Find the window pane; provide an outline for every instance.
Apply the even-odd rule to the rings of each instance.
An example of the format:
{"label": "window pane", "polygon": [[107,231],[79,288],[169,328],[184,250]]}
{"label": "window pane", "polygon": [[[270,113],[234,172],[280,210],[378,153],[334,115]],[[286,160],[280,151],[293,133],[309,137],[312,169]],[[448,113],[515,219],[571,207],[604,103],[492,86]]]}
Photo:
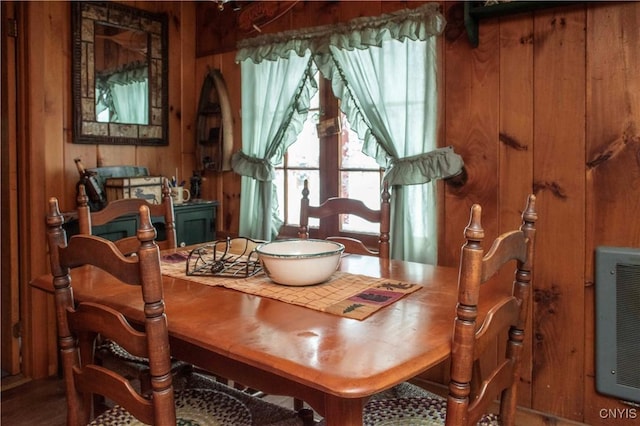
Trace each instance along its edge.
{"label": "window pane", "polygon": [[[288,182],[287,189],[288,193],[289,205],[288,211],[287,224],[292,224],[299,225],[300,211],[300,203],[305,179],[308,180],[310,191],[309,197],[311,205],[318,205],[319,201],[320,175],[319,170],[287,170]],[[319,219],[310,218],[309,222],[309,226],[313,226],[317,227],[319,224]]]}
{"label": "window pane", "polygon": [[[380,172],[353,172],[341,171],[341,197],[354,198],[362,200],[365,205],[373,209],[380,209],[380,194],[381,190],[380,183]],[[374,233],[379,232],[379,223],[372,223],[353,215],[342,215],[340,221],[341,231],[367,232]]]}
{"label": "window pane", "polygon": [[[317,90],[313,97],[310,99],[310,103],[309,108],[312,110],[319,110],[320,108],[320,94],[321,90]],[[320,72],[316,72],[314,76],[315,81],[317,87],[320,87]]]}
{"label": "window pane", "polygon": [[379,166],[375,160],[361,152],[363,141],[359,139],[357,133],[350,128],[348,122],[342,113],[342,131],[341,135],[342,153],[341,168],[358,168],[379,169]]}
{"label": "window pane", "polygon": [[287,149],[287,167],[308,167],[315,168],[319,167],[319,147],[316,127],[319,117],[318,111],[310,111],[302,131],[299,135],[297,140]]}
{"label": "window pane", "polygon": [[277,198],[278,204],[278,218],[286,223],[285,218],[285,196],[284,198],[285,193],[284,188],[285,188],[284,181],[284,174],[283,169],[276,168],[275,173],[276,175],[274,183],[276,187]]}

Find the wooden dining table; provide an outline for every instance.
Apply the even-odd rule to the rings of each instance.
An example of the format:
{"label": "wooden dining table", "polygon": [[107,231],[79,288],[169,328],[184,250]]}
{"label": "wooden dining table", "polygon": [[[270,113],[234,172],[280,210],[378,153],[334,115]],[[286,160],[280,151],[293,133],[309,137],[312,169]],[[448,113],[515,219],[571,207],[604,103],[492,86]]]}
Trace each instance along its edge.
{"label": "wooden dining table", "polygon": [[[270,394],[291,396],[305,401],[324,418],[328,426],[362,426],[363,407],[370,396],[414,377],[449,357],[457,296],[457,268],[437,266],[367,256],[347,255],[341,260],[339,271],[420,284],[422,288],[385,307],[363,320],[352,319],[230,289],[206,285],[175,277],[163,276],[164,294],[172,355],[213,373]],[[144,320],[139,288],[123,284],[105,272],[91,266],[82,266],[71,271],[74,296],[79,301],[98,301],[116,308],[134,322]],[[31,281],[31,287],[53,293],[52,276],[45,275]],[[488,291],[479,308],[480,318],[486,313],[486,306],[503,295]]]}

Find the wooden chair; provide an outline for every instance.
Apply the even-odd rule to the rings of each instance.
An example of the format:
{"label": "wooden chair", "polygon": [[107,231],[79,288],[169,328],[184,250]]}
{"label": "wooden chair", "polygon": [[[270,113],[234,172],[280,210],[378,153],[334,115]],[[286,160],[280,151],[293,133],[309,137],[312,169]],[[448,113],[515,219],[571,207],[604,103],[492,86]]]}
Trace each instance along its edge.
{"label": "wooden chair", "polygon": [[[200,421],[217,417],[221,421],[220,410],[206,410],[224,405],[227,416],[232,416],[238,424],[251,424],[251,416],[246,406],[234,398],[219,392],[192,389],[175,395],[170,372],[170,353],[167,320],[165,315],[159,250],[154,240],[155,234],[147,206],[140,207],[140,226],[137,233],[139,247],[135,256],[124,256],[113,242],[92,235],[75,235],[67,242],[66,234],[62,227],[64,220],[59,210],[57,198],[50,198],[47,220],[47,231],[54,288],[58,326],[58,336],[67,400],[67,425],[86,425],[93,417],[93,394],[101,395],[117,403],[115,407],[103,413],[94,421],[98,424],[126,424],[134,418],[147,424],[176,426],[177,418],[187,421]],[[123,314],[98,302],[82,302],[75,305],[69,269],[91,264],[108,272],[126,284],[141,286],[145,314],[143,331],[139,331],[131,326]],[[150,395],[141,395],[126,378],[96,363],[93,354],[94,341],[98,335],[108,336],[132,354],[149,359],[151,386]]]}
{"label": "wooden chair", "polygon": [[[163,184],[161,204],[152,204],[144,199],[137,198],[121,199],[109,202],[102,210],[95,212],[90,211],[86,189],[82,183],[78,187],[77,207],[79,230],[80,234],[93,234],[93,227],[107,224],[121,217],[131,215],[138,216],[140,207],[146,205],[152,217],[163,217],[165,226],[165,240],[155,242],[161,250],[176,248],[177,244],[173,204],[167,179],[163,179]],[[112,341],[107,339],[98,344],[97,355],[104,365],[133,380],[138,380],[143,390],[147,390],[150,386],[149,363],[147,359],[134,356]],[[115,245],[125,256],[136,252],[139,247],[139,241],[136,235],[130,235],[115,241]],[[177,360],[172,360],[171,370],[175,377],[190,373],[191,365]]]}
{"label": "wooden chair", "polygon": [[345,252],[349,253],[378,256],[384,258],[389,258],[390,254],[390,194],[388,190],[388,182],[384,182],[381,197],[380,210],[369,209],[361,200],[337,197],[329,198],[318,206],[309,206],[309,197],[308,181],[305,179],[302,195],[300,215],[300,225],[297,237],[305,239],[309,238],[309,217],[322,219],[331,216],[338,217],[342,214],[350,214],[358,216],[372,223],[380,223],[377,249],[370,249],[361,241],[354,238],[343,236],[328,236],[323,233],[321,228],[320,238],[328,239],[342,243],[345,247]]}
{"label": "wooden chair", "polygon": [[[398,398],[374,398],[365,406],[364,425],[372,425],[395,420],[394,425],[411,424],[411,419],[443,423],[448,426],[485,425],[499,424],[509,426],[515,424],[516,392],[520,375],[521,356],[533,268],[536,213],[534,195],[530,195],[526,208],[522,215],[523,221],[520,229],[505,233],[496,238],[489,251],[485,252],[482,245],[484,231],[481,225],[481,206],[472,205],[469,223],[465,230],[466,242],[462,248],[459,277],[457,313],[453,332],[450,377],[447,400],[430,393],[417,396],[416,386],[405,383],[396,388],[394,394],[413,393],[410,397]],[[477,361],[491,342],[504,336],[508,336],[504,357],[499,360],[496,367],[486,375],[481,373]],[[507,296],[491,307],[487,315],[478,322],[477,307],[483,291],[503,293]],[[492,288],[483,288],[485,283],[514,260],[517,264],[513,280],[493,280],[488,285]],[[498,395],[500,400],[499,416],[485,413]]]}
{"label": "wooden chair", "polygon": [[[309,217],[322,219],[329,217],[339,218],[340,214],[351,214],[362,218],[370,222],[380,224],[378,239],[377,250],[369,248],[360,240],[345,236],[330,236],[323,232],[321,226],[320,238],[334,241],[344,244],[346,253],[378,256],[389,260],[390,254],[390,194],[388,188],[388,182],[384,181],[381,196],[381,205],[379,210],[370,209],[360,200],[338,197],[330,197],[318,206],[309,206],[309,195],[308,180],[305,180],[302,194],[300,214],[300,224],[298,232],[298,238],[309,239]],[[303,401],[294,398],[294,410],[301,410],[303,406]]]}
{"label": "wooden chair", "polygon": [[[77,207],[79,230],[80,234],[92,234],[93,227],[107,224],[118,218],[129,215],[137,215],[140,206],[144,205],[148,207],[152,217],[163,217],[165,226],[165,239],[157,242],[161,250],[174,248],[178,247],[175,226],[175,215],[168,180],[163,179],[162,200],[160,204],[151,204],[146,199],[134,198],[122,199],[109,202],[104,209],[92,213],[89,208],[89,199],[86,193],[86,188],[81,184],[78,188]],[[127,236],[116,241],[117,246],[125,255],[137,251],[138,242],[136,236]]]}

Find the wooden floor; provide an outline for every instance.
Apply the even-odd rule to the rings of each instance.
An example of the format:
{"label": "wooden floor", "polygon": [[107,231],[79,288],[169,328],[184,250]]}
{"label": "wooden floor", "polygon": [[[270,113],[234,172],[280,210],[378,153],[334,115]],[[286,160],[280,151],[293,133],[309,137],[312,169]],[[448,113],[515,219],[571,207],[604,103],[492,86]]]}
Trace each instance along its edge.
{"label": "wooden floor", "polygon": [[3,386],[1,396],[1,418],[0,422],[2,425],[25,426],[47,425],[54,426],[63,426],[66,422],[66,409],[65,394],[61,379],[54,378],[40,380],[16,382],[9,386],[5,385],[5,379],[3,379]]}
{"label": "wooden floor", "polygon": [[[2,379],[2,390],[0,400],[1,415],[0,424],[10,426],[37,426],[41,425],[52,426],[64,426],[66,422],[66,407],[65,396],[62,379],[55,378],[28,381],[17,378]],[[276,396],[266,396],[265,400],[290,408],[294,406],[291,398]]]}

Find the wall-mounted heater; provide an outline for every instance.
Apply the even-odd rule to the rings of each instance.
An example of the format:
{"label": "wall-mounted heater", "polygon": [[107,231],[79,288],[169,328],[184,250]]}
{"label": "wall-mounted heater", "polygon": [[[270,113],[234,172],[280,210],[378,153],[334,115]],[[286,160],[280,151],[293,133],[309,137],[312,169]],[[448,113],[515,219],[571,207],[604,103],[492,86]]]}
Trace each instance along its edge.
{"label": "wall-mounted heater", "polygon": [[598,392],[629,401],[640,403],[640,248],[609,247],[599,246],[596,251],[596,387]]}

